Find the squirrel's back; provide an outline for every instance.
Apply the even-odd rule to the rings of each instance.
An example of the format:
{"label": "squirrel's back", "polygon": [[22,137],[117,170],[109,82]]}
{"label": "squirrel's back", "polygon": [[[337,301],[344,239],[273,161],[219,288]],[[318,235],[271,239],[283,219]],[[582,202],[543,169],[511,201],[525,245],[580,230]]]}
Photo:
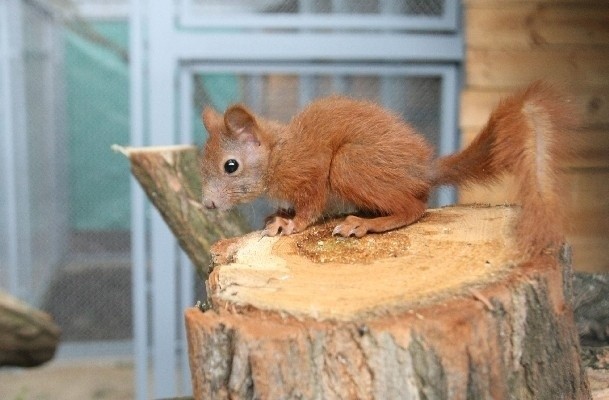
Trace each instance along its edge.
{"label": "squirrel's back", "polygon": [[302,193],[307,184],[304,180],[314,177],[328,182],[329,196],[354,205],[359,209],[388,214],[394,209],[412,207],[403,199],[412,198],[426,200],[429,193],[433,150],[424,137],[397,115],[372,102],[335,96],[315,100],[306,107],[286,125],[286,141],[273,151],[271,169],[274,179],[271,190],[275,197]]}

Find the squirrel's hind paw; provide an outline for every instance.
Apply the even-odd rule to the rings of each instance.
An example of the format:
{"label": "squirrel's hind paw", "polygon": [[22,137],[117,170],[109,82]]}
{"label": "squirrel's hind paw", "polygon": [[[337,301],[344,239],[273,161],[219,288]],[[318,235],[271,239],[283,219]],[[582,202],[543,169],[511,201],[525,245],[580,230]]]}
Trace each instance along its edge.
{"label": "squirrel's hind paw", "polygon": [[271,237],[279,235],[290,235],[296,231],[296,227],[293,220],[277,216],[275,216],[272,220],[267,223],[265,228],[262,232],[262,236],[269,236]]}
{"label": "squirrel's hind paw", "polygon": [[342,223],[336,226],[332,233],[333,236],[338,236],[349,237],[354,236],[360,238],[366,235],[368,231],[368,227],[366,223],[366,219],[361,218],[354,216],[348,216]]}

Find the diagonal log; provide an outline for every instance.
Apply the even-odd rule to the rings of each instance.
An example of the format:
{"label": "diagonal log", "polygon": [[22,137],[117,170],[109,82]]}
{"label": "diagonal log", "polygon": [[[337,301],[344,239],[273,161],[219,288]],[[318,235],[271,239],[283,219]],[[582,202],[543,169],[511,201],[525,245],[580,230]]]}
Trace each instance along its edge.
{"label": "diagonal log", "polygon": [[207,279],[210,262],[209,251],[211,245],[219,239],[237,236],[247,231],[247,225],[243,217],[236,211],[224,213],[203,213],[200,204],[201,183],[198,168],[198,152],[195,146],[175,146],[136,148],[113,146],[114,150],[124,154],[130,161],[132,173],[144,190],[150,200],[160,213],[177,239],[181,247],[193,263],[201,279]]}

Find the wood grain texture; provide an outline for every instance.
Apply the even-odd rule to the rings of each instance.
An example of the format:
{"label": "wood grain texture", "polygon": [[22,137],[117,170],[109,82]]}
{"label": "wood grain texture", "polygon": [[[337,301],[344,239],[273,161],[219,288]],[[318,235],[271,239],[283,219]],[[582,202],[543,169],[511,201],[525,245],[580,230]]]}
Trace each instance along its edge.
{"label": "wood grain texture", "polygon": [[482,87],[487,86],[498,88],[510,88],[527,85],[531,81],[542,78],[548,80],[559,82],[577,81],[580,86],[609,86],[609,76],[606,72],[609,68],[609,54],[604,46],[599,48],[591,47],[586,47],[570,49],[541,49],[533,51],[528,50],[494,49],[485,49],[467,48],[466,53],[466,62],[469,66],[466,70],[466,81],[467,85]]}
{"label": "wood grain texture", "polygon": [[[609,86],[604,86],[593,88],[584,88],[570,85],[568,91],[576,108],[576,112],[581,116],[583,128],[589,131],[595,130],[609,135]],[[510,93],[513,89],[501,89],[490,85],[486,87],[471,87],[467,88],[462,92],[460,108],[460,126],[469,131],[474,130],[479,130],[486,122],[491,111],[495,108],[499,101]]]}
{"label": "wood grain texture", "polygon": [[577,336],[570,305],[564,298],[571,295],[568,262],[546,254],[525,262],[514,250],[512,230],[516,208],[458,207],[432,211],[419,223],[394,232],[357,239],[331,238],[331,224],[288,237],[262,238],[257,233],[217,244],[213,250],[214,268],[210,276],[209,291],[212,308],[204,313],[195,308],[185,311],[195,398],[278,398],[369,399],[378,398],[495,399],[553,399],[557,398],[590,399],[589,389],[579,361]]}
{"label": "wood grain texture", "polygon": [[[573,153],[573,157],[570,158],[562,165],[566,168],[572,170],[581,170],[604,169],[609,168],[609,130],[593,130],[583,129],[578,131],[569,143],[570,149]],[[464,128],[462,132],[461,142],[464,147],[472,141],[479,132],[482,127],[476,127],[472,128]]]}
{"label": "wood grain texture", "polygon": [[[315,315],[319,319],[349,320],[370,313],[395,312],[394,306],[408,305],[434,293],[459,289],[468,282],[482,282],[498,278],[505,270],[504,260],[516,260],[516,254],[509,235],[514,209],[507,207],[492,208],[458,207],[441,210],[430,210],[423,219],[410,228],[390,232],[385,235],[371,235],[362,239],[331,237],[331,227],[316,227],[309,236],[296,235],[279,238],[260,237],[258,232],[239,239],[238,250],[230,263],[220,266],[209,278],[214,303],[228,304],[232,307],[253,307],[260,310],[274,310],[280,301],[282,312],[298,317]],[[438,254],[452,254],[440,262]],[[315,277],[316,285],[310,286],[310,277]],[[381,249],[379,260],[373,249]],[[374,285],[370,285],[370,276],[374,276]],[[313,253],[314,261],[309,258]]]}
{"label": "wood grain texture", "polygon": [[476,48],[512,49],[529,49],[533,50],[546,47],[569,47],[597,45],[606,45],[609,41],[609,31],[606,26],[609,19],[609,4],[605,2],[561,2],[537,2],[533,1],[523,2],[488,2],[481,4],[472,3],[466,10],[465,18],[467,22],[466,39],[469,47]]}

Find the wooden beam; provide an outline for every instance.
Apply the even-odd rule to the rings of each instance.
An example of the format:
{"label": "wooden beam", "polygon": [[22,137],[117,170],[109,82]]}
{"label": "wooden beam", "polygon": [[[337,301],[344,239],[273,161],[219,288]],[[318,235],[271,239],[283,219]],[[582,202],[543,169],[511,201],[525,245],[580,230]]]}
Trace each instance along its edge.
{"label": "wooden beam", "polygon": [[479,49],[523,49],[536,50],[542,48],[551,48],[559,46],[563,49],[584,46],[605,45],[609,44],[609,32],[607,25],[609,18],[609,6],[606,2],[595,4],[580,2],[561,3],[555,2],[543,4],[531,1],[529,2],[498,2],[473,5],[466,8],[465,17],[467,23],[465,31],[468,47]]}
{"label": "wooden beam", "polygon": [[[517,85],[512,88],[500,88],[492,84],[481,87],[469,87],[463,91],[461,96],[460,127],[467,129],[478,129],[482,127],[488,119],[491,112],[501,99],[511,92]],[[581,117],[583,125],[588,131],[594,130],[601,131],[606,131],[609,127],[609,86],[591,87],[585,88],[574,84],[569,88],[568,93],[573,99],[576,106],[576,110]]]}
{"label": "wooden beam", "polygon": [[466,52],[466,84],[470,86],[502,88],[512,88],[518,86],[524,86],[537,79],[542,77],[547,80],[561,82],[575,81],[581,86],[609,86],[609,46],[594,47],[593,46],[569,49],[540,49],[534,52],[529,50],[487,49],[468,48]]}

